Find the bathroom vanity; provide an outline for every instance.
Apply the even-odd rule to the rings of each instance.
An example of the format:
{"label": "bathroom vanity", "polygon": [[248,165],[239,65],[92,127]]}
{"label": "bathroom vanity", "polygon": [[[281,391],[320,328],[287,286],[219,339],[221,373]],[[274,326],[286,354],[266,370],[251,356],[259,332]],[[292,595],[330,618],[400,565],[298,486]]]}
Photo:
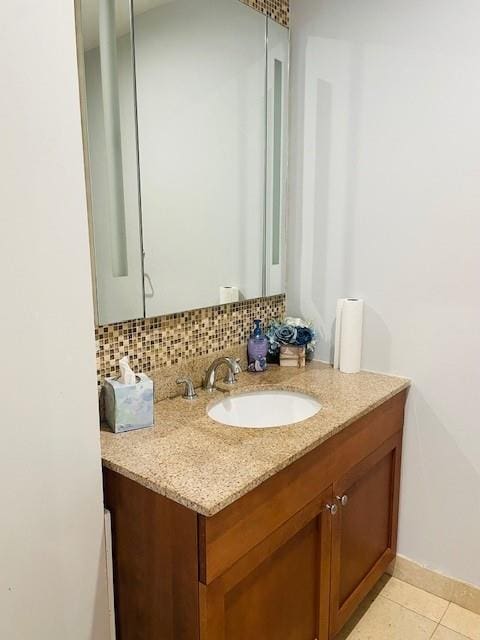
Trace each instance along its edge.
{"label": "bathroom vanity", "polygon": [[120,640],[308,640],[334,638],[395,557],[404,407],[409,382],[404,379],[368,373],[345,375],[321,365],[311,365],[302,371],[273,368],[257,377],[242,373],[234,393],[252,388],[292,390],[310,394],[323,405],[319,413],[296,425],[267,429],[245,429],[217,424],[207,414],[208,407],[223,394],[202,394],[192,403],[179,398],[158,402],[155,428],[118,436],[102,432],[105,502],[112,515],[117,633]]}

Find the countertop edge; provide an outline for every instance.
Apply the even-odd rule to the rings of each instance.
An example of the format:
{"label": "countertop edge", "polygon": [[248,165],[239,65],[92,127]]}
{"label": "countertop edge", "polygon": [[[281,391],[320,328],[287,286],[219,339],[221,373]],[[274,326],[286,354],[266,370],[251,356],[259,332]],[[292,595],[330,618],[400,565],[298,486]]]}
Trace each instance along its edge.
{"label": "countertop edge", "polygon": [[324,436],[319,438],[315,441],[301,450],[293,454],[280,463],[276,467],[243,486],[227,498],[210,506],[201,505],[161,485],[155,483],[140,475],[133,472],[121,465],[116,464],[102,457],[102,463],[104,467],[119,474],[164,497],[172,500],[188,509],[194,511],[198,514],[207,517],[212,517],[260,485],[334,436],[381,405],[410,387],[412,383],[411,379],[392,376],[401,381],[399,387],[370,404],[350,418],[337,426]]}

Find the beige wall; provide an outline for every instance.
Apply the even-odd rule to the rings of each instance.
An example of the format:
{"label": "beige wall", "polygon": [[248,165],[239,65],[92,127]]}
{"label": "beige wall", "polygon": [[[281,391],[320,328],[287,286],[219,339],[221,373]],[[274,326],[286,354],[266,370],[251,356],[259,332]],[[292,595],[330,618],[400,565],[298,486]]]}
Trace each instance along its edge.
{"label": "beige wall", "polygon": [[0,449],[0,638],[11,640],[102,640],[107,637],[104,567],[102,556],[103,523],[92,303],[76,62],[73,1],[55,0],[45,3],[29,1],[3,3],[0,25],[1,94],[0,103],[0,267],[1,301],[0,324],[2,368],[0,375]]}

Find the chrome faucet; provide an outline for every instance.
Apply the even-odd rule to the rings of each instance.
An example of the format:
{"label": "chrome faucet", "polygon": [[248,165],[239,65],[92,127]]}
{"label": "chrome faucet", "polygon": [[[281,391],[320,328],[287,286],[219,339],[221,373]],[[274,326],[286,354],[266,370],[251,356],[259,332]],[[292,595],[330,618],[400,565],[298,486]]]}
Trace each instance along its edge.
{"label": "chrome faucet", "polygon": [[222,365],[227,365],[227,377],[224,379],[224,383],[230,385],[236,383],[236,375],[241,372],[240,361],[233,358],[225,357],[219,357],[208,368],[205,375],[204,387],[207,392],[213,392],[216,388],[216,377],[217,369]]}
{"label": "chrome faucet", "polygon": [[183,397],[188,400],[193,400],[197,398],[197,395],[195,391],[193,381],[189,378],[180,378],[175,382],[178,384],[184,384],[185,386]]}

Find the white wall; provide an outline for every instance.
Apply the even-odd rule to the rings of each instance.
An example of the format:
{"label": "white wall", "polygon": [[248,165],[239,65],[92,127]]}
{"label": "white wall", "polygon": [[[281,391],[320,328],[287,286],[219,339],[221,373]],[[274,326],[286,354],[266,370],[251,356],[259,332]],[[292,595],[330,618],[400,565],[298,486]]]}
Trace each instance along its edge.
{"label": "white wall", "polygon": [[102,554],[103,523],[92,303],[75,46],[73,3],[58,0],[42,3],[32,1],[3,3],[0,25],[1,94],[0,103],[0,254],[2,369],[0,376],[1,415],[0,508],[0,637],[10,640],[102,640],[107,637],[104,569]]}
{"label": "white wall", "polygon": [[292,0],[292,113],[289,294],[290,311],[311,317],[322,333],[317,357],[328,360],[331,352],[331,333],[336,299],[347,295],[365,297],[367,304],[363,367],[412,376],[414,385],[409,402],[406,427],[401,504],[399,553],[453,577],[480,585],[480,429],[478,405],[480,394],[480,42],[478,35],[480,4],[475,0],[362,0]]}

